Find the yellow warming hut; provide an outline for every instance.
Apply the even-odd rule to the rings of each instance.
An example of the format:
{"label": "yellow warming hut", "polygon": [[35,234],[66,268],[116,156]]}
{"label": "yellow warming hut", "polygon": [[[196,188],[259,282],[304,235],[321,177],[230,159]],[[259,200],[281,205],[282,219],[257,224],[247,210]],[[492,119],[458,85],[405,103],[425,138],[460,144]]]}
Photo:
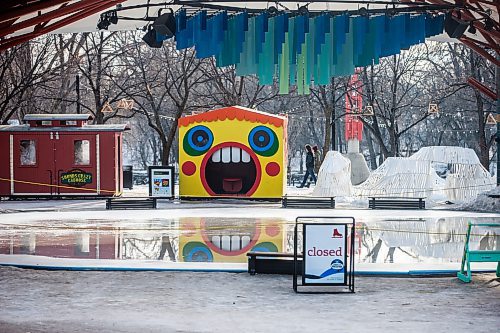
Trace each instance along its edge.
{"label": "yellow warming hut", "polygon": [[286,186],[287,136],[287,118],[239,106],[232,106],[183,117],[179,119],[179,194],[181,198],[224,197],[228,196],[254,198],[282,198]]}

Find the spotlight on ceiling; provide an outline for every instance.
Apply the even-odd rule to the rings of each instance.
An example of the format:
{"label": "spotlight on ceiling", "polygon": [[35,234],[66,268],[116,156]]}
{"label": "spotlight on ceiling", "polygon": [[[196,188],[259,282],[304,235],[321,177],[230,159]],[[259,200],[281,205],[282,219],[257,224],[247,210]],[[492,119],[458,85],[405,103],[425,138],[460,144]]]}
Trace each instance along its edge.
{"label": "spotlight on ceiling", "polygon": [[271,7],[268,7],[267,11],[270,15],[274,15],[278,14],[278,10],[277,7],[273,6],[269,6]]}
{"label": "spotlight on ceiling", "polygon": [[109,13],[108,19],[111,24],[117,24],[118,22],[117,12],[115,11]]}
{"label": "spotlight on ceiling", "polygon": [[111,23],[110,23],[109,19],[105,16],[101,16],[98,23],[97,24],[97,28],[100,30],[107,30]]}
{"label": "spotlight on ceiling", "polygon": [[389,17],[393,17],[393,16],[397,15],[398,12],[396,8],[391,8],[387,9],[387,12],[386,12]]}
{"label": "spotlight on ceiling", "polygon": [[309,11],[307,7],[308,6],[302,6],[298,8],[298,12],[300,15],[304,15],[305,16],[309,15]]}
{"label": "spotlight on ceiling", "polygon": [[358,9],[358,15],[362,16],[367,17],[369,16],[367,8],[363,7],[362,7]]}
{"label": "spotlight on ceiling", "polygon": [[492,19],[491,18],[487,18],[485,21],[484,25],[484,29],[488,31],[494,30],[493,29],[494,23]]}
{"label": "spotlight on ceiling", "polygon": [[176,32],[176,20],[173,11],[168,12],[170,13],[160,14],[154,21],[152,25],[155,30],[161,35],[165,36],[169,38],[174,36]]}
{"label": "spotlight on ceiling", "polygon": [[474,26],[473,22],[470,22],[469,29],[467,31],[472,34],[475,34],[476,32],[476,28]]}
{"label": "spotlight on ceiling", "polygon": [[445,17],[444,25],[445,31],[451,38],[457,38],[457,39],[461,37],[469,25],[469,22],[462,21],[461,19],[454,17],[451,13],[447,13]]}
{"label": "spotlight on ceiling", "polygon": [[142,38],[145,43],[152,48],[161,48],[163,43],[163,39],[158,39],[156,30],[151,26],[150,25],[146,33],[143,38]]}

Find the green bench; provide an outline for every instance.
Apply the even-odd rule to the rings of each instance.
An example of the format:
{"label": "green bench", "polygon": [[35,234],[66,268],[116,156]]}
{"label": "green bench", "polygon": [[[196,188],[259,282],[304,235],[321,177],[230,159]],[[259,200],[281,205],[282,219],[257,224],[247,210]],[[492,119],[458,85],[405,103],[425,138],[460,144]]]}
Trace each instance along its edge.
{"label": "green bench", "polygon": [[469,243],[471,230],[473,226],[500,227],[500,224],[480,223],[469,223],[468,225],[465,243],[460,272],[457,273],[457,277],[462,281],[468,283],[472,280],[472,274],[470,266],[470,262],[497,262],[496,276],[500,278],[500,250],[469,250]]}

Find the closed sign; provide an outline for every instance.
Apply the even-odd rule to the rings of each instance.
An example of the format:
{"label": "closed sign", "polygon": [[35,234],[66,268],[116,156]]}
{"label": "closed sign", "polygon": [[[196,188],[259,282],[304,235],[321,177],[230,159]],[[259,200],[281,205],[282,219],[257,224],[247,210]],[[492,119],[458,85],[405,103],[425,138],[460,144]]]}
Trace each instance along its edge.
{"label": "closed sign", "polygon": [[347,228],[345,224],[330,224],[326,225],[316,224],[304,224],[304,267],[303,284],[346,284],[346,273],[347,257],[346,253],[347,245]]}

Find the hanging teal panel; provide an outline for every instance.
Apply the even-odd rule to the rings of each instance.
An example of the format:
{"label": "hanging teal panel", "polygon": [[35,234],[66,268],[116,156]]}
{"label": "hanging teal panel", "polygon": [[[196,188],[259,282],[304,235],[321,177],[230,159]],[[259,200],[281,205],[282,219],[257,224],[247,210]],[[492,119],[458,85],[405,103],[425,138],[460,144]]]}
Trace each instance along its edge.
{"label": "hanging teal panel", "polygon": [[264,42],[262,46],[262,51],[259,55],[259,62],[258,69],[259,83],[262,85],[273,85],[273,77],[275,69],[274,58],[274,37],[275,17],[271,17],[268,21],[268,30],[265,34],[265,38]]}
{"label": "hanging teal panel", "polygon": [[341,51],[338,56],[337,64],[334,69],[335,76],[343,76],[350,75],[354,73],[353,53],[353,41],[354,37],[353,26],[353,21],[351,18],[349,21],[349,32],[345,36],[345,42],[342,47]]}
{"label": "hanging teal panel", "polygon": [[245,38],[243,43],[242,50],[239,61],[236,65],[236,75],[243,76],[248,75],[257,74],[257,60],[255,56],[255,37],[256,17],[251,17],[248,21],[248,27],[245,33]]}

